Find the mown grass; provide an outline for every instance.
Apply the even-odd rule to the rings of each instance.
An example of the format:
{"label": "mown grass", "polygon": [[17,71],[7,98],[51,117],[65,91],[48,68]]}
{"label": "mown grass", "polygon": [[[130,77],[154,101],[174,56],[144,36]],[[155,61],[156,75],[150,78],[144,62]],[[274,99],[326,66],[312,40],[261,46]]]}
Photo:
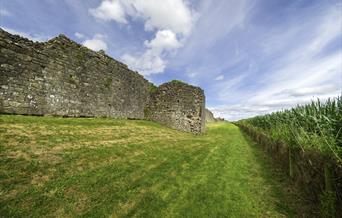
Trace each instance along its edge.
{"label": "mown grass", "polygon": [[202,135],[194,135],[169,129],[153,122],[128,120],[38,117],[1,115],[0,123],[0,215],[4,217],[282,217],[298,215],[302,209],[299,198],[288,189],[286,180],[281,173],[274,171],[268,159],[250,141],[246,139],[237,127],[228,123],[218,123],[209,125],[207,133]]}

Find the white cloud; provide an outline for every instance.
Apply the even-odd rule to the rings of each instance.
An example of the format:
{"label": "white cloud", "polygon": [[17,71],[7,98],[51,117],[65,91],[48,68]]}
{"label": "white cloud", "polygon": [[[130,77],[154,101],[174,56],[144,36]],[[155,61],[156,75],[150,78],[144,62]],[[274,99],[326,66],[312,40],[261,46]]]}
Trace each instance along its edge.
{"label": "white cloud", "polygon": [[20,31],[15,30],[13,29],[0,26],[0,28],[1,28],[6,31],[12,34],[21,36],[22,37],[30,39],[30,40],[40,42],[47,41],[50,37],[44,35],[38,34],[33,34]]}
{"label": "white cloud", "polygon": [[77,32],[76,31],[75,35],[78,39],[82,39],[86,37],[81,33]]}
{"label": "white cloud", "polygon": [[220,81],[224,79],[224,75],[220,75],[218,76],[213,80]]}
{"label": "white cloud", "polygon": [[162,73],[166,67],[166,63],[161,57],[165,51],[171,51],[180,47],[181,43],[177,40],[176,35],[170,30],[162,30],[157,32],[155,38],[150,41],[145,41],[144,45],[146,46],[147,50],[141,55],[135,56],[128,54],[123,55],[122,59],[129,67],[138,71],[144,75],[149,75],[153,74]]}
{"label": "white cloud", "polygon": [[104,36],[100,34],[96,34],[92,39],[88,39],[83,42],[82,44],[90,49],[94,50],[95,51],[103,50],[105,51],[109,48],[104,40]]}
{"label": "white cloud", "polygon": [[164,60],[170,52],[174,51],[182,46],[181,42],[184,37],[189,34],[196,18],[196,13],[191,9],[186,0],[109,0],[105,0],[96,8],[90,9],[89,12],[95,17],[107,21],[115,21],[119,23],[128,23],[129,20],[134,20],[139,19],[144,21],[145,31],[156,31],[155,36],[151,41],[144,41],[145,51],[138,54],[124,54],[121,59],[131,68],[140,72],[145,75],[160,73],[164,71],[167,61]]}
{"label": "white cloud", "polygon": [[145,21],[145,30],[165,29],[169,29],[176,33],[187,34],[190,32],[195,16],[184,0],[162,0],[164,1],[156,0],[132,0],[131,5],[135,8],[135,12],[131,13],[131,17],[132,16],[142,17]]}
{"label": "white cloud", "polygon": [[325,85],[314,86],[304,87],[300,87],[296,89],[285,89],[278,93],[280,97],[281,96],[288,96],[295,97],[308,96],[323,95],[328,93],[335,92],[339,90],[338,84],[323,84]]}
{"label": "white cloud", "polygon": [[329,92],[322,93],[315,95],[307,95],[292,97],[291,96],[278,98],[264,99],[264,101],[250,101],[247,99],[246,101],[239,104],[228,105],[224,105],[215,107],[211,107],[210,109],[214,114],[215,116],[219,116],[231,121],[234,121],[247,118],[252,117],[259,115],[268,114],[273,112],[291,108],[297,105],[303,105],[309,103],[314,100],[318,98],[323,102],[327,100],[328,98],[332,98],[338,96],[342,92],[337,90]]}
{"label": "white cloud", "polygon": [[323,101],[330,97],[335,97],[342,94],[342,52],[338,52],[317,61],[310,58],[307,60],[300,59],[296,62],[286,64],[283,69],[274,72],[275,75],[264,78],[265,86],[257,90],[247,91],[240,91],[236,89],[236,81],[226,84],[227,89],[222,88],[219,94],[221,99],[231,99],[235,96],[239,96],[245,98],[238,104],[233,104],[229,106],[222,106],[214,108],[213,111],[229,120],[236,120],[268,113],[279,110],[293,107],[299,104],[304,104],[309,102],[318,98]]}
{"label": "white cloud", "polygon": [[181,43],[177,40],[176,36],[175,32],[174,34],[171,30],[162,30],[157,32],[155,38],[150,41],[145,41],[145,43],[144,43],[146,47],[158,53],[160,53],[164,51],[165,50],[172,50],[181,47]]}
{"label": "white cloud", "polygon": [[127,17],[131,17],[134,19],[143,19],[145,22],[145,29],[149,31],[154,30],[169,29],[176,33],[184,34],[188,34],[196,17],[195,13],[189,8],[185,0],[162,0],[164,1],[156,0],[103,0],[99,7],[89,10],[94,17],[107,21],[113,20],[119,23],[127,23]]}
{"label": "white cloud", "polygon": [[272,110],[270,107],[264,106],[245,105],[243,104],[236,104],[236,105],[211,107],[209,109],[213,112],[215,117],[222,117],[230,121],[234,121],[248,117],[252,117],[260,114],[264,114],[272,112]]}
{"label": "white cloud", "polygon": [[280,60],[279,66],[277,66],[270,70],[274,73],[266,78],[265,79],[266,85],[263,89],[259,90],[257,95],[253,97],[254,101],[263,101],[267,99],[279,98],[279,90],[291,90],[292,94],[292,97],[299,97],[305,95],[320,95],[332,90],[333,89],[338,91],[342,86],[342,50],[317,59],[315,57],[321,50],[312,51],[310,46],[312,42],[318,40],[316,39],[321,37],[318,35],[306,44],[298,49],[303,53],[299,54],[294,52],[289,53],[284,59]]}
{"label": "white cloud", "polygon": [[148,75],[162,73],[164,70],[166,66],[166,62],[157,55],[152,52],[151,50],[147,50],[143,55],[139,56],[134,56],[127,54],[123,55],[121,59],[131,68],[138,71],[139,72],[143,75],[148,76]]}
{"label": "white cloud", "polygon": [[107,21],[114,20],[119,23],[127,23],[127,21],[125,17],[125,13],[124,9],[120,0],[104,0],[100,5],[100,6],[95,9],[91,9],[89,10],[90,14],[99,19],[101,19]]}
{"label": "white cloud", "polygon": [[[337,8],[330,8],[323,13],[314,17],[312,20],[306,20],[299,23],[292,23],[286,27],[288,34],[282,35],[280,30],[279,34],[272,34],[264,41],[271,42],[268,47],[261,46],[266,49],[264,55],[271,55],[275,54],[278,58],[272,60],[266,71],[259,75],[250,74],[247,79],[254,79],[246,90],[246,83],[242,81],[242,86],[238,85],[241,81],[225,84],[218,84],[219,95],[221,100],[225,103],[212,109],[215,115],[222,116],[231,120],[236,120],[254,116],[288,108],[294,107],[298,104],[305,104],[318,98],[323,101],[330,97],[335,97],[342,94],[342,49],[327,51],[327,49],[337,38],[342,36],[341,30],[335,27],[340,26],[342,22],[342,18]],[[293,44],[297,39],[298,43],[294,45]],[[281,29],[285,29],[283,25]]]}
{"label": "white cloud", "polygon": [[11,16],[12,14],[7,10],[3,8],[1,9],[0,10],[0,16]]}
{"label": "white cloud", "polygon": [[182,46],[180,42],[176,39],[176,34],[169,30],[161,30],[156,33],[155,38],[150,41],[145,41],[144,44],[147,49],[144,53],[140,55],[136,55],[124,54],[121,59],[131,68],[139,72],[144,75],[148,75],[162,73],[166,66],[167,62],[161,59],[165,52],[170,52]]}

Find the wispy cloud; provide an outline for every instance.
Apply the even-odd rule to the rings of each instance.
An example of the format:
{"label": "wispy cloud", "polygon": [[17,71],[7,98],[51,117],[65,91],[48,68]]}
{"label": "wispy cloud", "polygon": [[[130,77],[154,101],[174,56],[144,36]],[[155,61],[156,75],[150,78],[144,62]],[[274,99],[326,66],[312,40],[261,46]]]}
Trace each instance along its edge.
{"label": "wispy cloud", "polygon": [[[179,51],[177,56],[175,57],[174,64],[179,65],[188,65],[195,62],[198,64],[198,59],[202,60],[201,65],[205,65],[212,64],[211,58],[217,58],[216,54],[207,52],[216,48],[219,44],[223,47],[227,45],[220,44],[228,38],[230,33],[235,29],[244,28],[245,21],[250,11],[253,7],[255,1],[239,0],[216,1],[212,0],[202,0],[198,7],[198,19],[191,34],[188,38],[186,45]],[[229,58],[236,58],[232,56]]]}
{"label": "wispy cloud", "polygon": [[[234,120],[257,115],[295,106],[297,104],[308,102],[318,97],[324,99],[341,94],[342,80],[342,51],[341,44],[338,44],[338,50],[330,51],[326,51],[327,47],[335,42],[342,34],[341,29],[335,27],[342,25],[342,18],[338,8],[329,6],[325,8],[312,19],[298,23],[290,23],[281,28],[287,30],[284,35],[280,35],[274,34],[268,37],[263,47],[263,55],[272,61],[258,77],[255,73],[251,75],[254,82],[250,90],[247,89],[247,83],[242,83],[237,89],[235,84],[242,81],[233,82],[233,86],[228,80],[226,88],[222,88],[220,95],[225,105],[218,106],[213,108],[219,115],[223,115],[227,118]],[[224,101],[223,98],[231,98],[237,96],[239,104],[230,104],[228,100]],[[272,42],[266,46],[267,42]]]}
{"label": "wispy cloud", "polygon": [[295,89],[287,89],[283,90],[278,93],[274,94],[276,95],[281,96],[295,97],[308,96],[323,95],[339,91],[340,87],[339,88],[338,84],[326,84],[322,85],[306,87],[302,87]]}
{"label": "wispy cloud", "polygon": [[220,81],[224,79],[224,75],[220,75],[218,76],[213,80]]}

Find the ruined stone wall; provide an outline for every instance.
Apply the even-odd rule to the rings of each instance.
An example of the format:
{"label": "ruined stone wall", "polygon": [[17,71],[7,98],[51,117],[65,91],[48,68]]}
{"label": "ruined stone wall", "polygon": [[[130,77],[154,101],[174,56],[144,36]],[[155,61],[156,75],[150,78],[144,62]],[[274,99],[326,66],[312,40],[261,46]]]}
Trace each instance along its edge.
{"label": "ruined stone wall", "polygon": [[178,82],[173,82],[161,85],[156,92],[150,93],[154,86],[136,72],[129,70],[127,66],[113,59],[101,52],[95,52],[74,42],[62,35],[43,43],[37,43],[21,37],[10,34],[0,28],[0,113],[13,114],[42,115],[51,115],[77,117],[105,117],[143,119],[149,119],[179,130],[193,132],[204,132],[204,94],[201,89]]}
{"label": "ruined stone wall", "polygon": [[197,87],[192,86],[178,81],[174,81],[160,85],[155,92],[151,94],[150,102],[147,107],[145,111],[146,118],[154,121],[162,123],[172,128],[173,128],[185,131],[197,133],[204,132],[205,128],[205,98],[203,90]]}
{"label": "ruined stone wall", "polygon": [[18,36],[12,35],[0,29],[0,45],[1,49],[0,62],[0,113],[20,114],[43,115],[49,114],[54,115],[77,117],[81,116],[90,117],[96,116],[126,118],[144,118],[144,108],[149,96],[149,82],[137,73],[130,70],[123,64],[100,52],[94,52],[76,43],[61,35],[45,43],[36,43]]}
{"label": "ruined stone wall", "polygon": [[205,122],[208,123],[212,122],[216,122],[216,120],[213,114],[209,109],[205,108]]}

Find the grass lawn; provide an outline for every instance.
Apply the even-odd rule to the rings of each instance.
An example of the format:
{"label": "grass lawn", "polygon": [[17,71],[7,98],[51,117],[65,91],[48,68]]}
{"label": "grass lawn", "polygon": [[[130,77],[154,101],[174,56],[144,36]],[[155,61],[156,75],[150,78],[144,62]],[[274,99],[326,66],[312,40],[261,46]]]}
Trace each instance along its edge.
{"label": "grass lawn", "polygon": [[37,117],[0,115],[0,216],[10,217],[159,217],[291,217],[298,213],[298,198],[286,188],[286,178],[273,169],[269,159],[233,125],[228,123],[217,123],[209,125],[207,133],[198,136],[170,129],[152,122],[131,120]]}

